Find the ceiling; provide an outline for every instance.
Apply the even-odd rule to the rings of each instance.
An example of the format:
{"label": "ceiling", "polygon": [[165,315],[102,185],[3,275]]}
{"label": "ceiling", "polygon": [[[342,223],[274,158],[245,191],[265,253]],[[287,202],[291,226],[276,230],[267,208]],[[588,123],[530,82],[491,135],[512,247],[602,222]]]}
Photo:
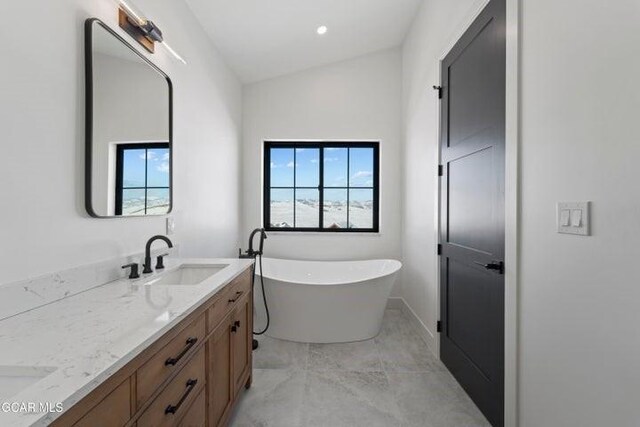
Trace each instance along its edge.
{"label": "ceiling", "polygon": [[[185,0],[227,62],[244,83],[248,83],[338,61],[397,46],[402,43],[422,0]],[[321,37],[315,32],[320,25],[328,26],[328,32]]]}

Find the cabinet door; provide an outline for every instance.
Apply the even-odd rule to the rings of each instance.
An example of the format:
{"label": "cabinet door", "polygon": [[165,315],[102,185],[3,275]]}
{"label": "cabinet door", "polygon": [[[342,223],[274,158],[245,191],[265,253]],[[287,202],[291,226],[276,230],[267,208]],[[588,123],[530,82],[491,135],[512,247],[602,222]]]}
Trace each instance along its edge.
{"label": "cabinet door", "polygon": [[220,425],[221,420],[225,419],[228,411],[231,406],[233,397],[232,388],[232,337],[231,326],[232,318],[230,314],[219,324],[208,341],[208,346],[209,356],[208,360],[209,366],[209,375],[208,382],[209,398],[210,426],[214,427]]}
{"label": "cabinet door", "polygon": [[250,366],[252,346],[251,345],[252,335],[251,314],[252,316],[250,294],[241,299],[237,307],[234,312],[232,328],[233,352],[233,369],[234,391],[237,393],[243,385]]}

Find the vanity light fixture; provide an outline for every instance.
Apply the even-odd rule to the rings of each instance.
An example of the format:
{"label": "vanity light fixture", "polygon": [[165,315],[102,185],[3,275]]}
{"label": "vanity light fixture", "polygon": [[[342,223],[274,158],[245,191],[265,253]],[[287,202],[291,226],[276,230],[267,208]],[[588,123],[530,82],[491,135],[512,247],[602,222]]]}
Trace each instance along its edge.
{"label": "vanity light fixture", "polygon": [[323,35],[327,33],[328,29],[325,25],[324,25],[317,27],[317,34],[319,35]]}
{"label": "vanity light fixture", "polygon": [[163,45],[169,53],[184,64],[187,62],[173,49],[164,40],[161,29],[151,21],[143,17],[142,13],[125,0],[116,0],[119,9],[119,26],[123,29],[148,51],[153,54],[155,50],[155,43],[159,43]]}
{"label": "vanity light fixture", "polygon": [[186,65],[187,63],[180,55],[165,42],[163,40],[163,45],[169,53],[170,53],[177,59],[181,62]]}

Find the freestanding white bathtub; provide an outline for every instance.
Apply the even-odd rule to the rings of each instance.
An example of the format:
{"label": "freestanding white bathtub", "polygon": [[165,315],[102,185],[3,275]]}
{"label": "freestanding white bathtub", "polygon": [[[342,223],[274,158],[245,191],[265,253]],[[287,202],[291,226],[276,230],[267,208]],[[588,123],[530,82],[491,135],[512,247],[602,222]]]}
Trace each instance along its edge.
{"label": "freestanding white bathtub", "polygon": [[[380,330],[385,308],[401,264],[398,260],[336,261],[299,261],[265,258],[262,263],[266,297],[271,317],[271,323],[266,335],[279,339],[302,342],[319,343],[334,343],[366,340],[376,336]],[[260,309],[263,305],[260,289],[260,266],[256,265],[256,306]]]}

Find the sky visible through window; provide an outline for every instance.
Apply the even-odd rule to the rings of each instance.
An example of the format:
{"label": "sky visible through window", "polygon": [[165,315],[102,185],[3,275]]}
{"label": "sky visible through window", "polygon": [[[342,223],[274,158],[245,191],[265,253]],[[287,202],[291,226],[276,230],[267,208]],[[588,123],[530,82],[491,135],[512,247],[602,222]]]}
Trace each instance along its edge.
{"label": "sky visible through window", "polygon": [[[323,198],[323,222],[325,228],[373,228],[374,171],[374,149],[369,146],[360,148],[352,147],[324,147]],[[272,227],[287,228],[318,228],[320,211],[319,201],[320,169],[320,148],[270,148],[270,183],[271,213],[270,222]]]}
{"label": "sky visible through window", "polygon": [[162,214],[168,212],[170,204],[169,177],[170,148],[136,148],[123,150],[122,185],[122,215]]}

